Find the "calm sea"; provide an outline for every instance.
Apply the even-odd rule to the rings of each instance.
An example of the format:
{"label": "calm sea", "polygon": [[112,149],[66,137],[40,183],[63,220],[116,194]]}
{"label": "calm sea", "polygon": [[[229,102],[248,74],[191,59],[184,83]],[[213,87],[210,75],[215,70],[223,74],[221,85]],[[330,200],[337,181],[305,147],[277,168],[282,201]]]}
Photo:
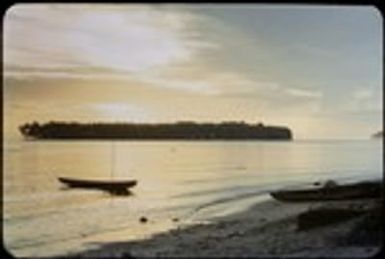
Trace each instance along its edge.
{"label": "calm sea", "polygon": [[[245,209],[253,203],[266,199],[269,191],[284,186],[307,185],[319,180],[334,179],[340,182],[346,182],[364,179],[382,179],[382,141],[376,140],[302,141],[296,140],[291,142],[245,141],[62,141],[23,141],[6,143],[4,149],[3,198],[3,223],[5,246],[14,256],[46,256],[76,251],[96,246],[102,241],[137,239],[184,224],[206,221],[213,217],[223,215]],[[118,197],[96,190],[82,190],[68,189],[56,180],[60,176],[99,179],[137,179],[138,183],[131,196]],[[143,216],[149,218],[146,224],[140,223],[138,219]]]}

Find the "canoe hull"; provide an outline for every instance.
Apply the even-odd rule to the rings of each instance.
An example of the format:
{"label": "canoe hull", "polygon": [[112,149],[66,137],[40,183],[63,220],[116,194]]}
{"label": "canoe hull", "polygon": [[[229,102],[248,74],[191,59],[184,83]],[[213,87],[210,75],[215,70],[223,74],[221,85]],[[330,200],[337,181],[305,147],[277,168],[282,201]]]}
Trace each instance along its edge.
{"label": "canoe hull", "polygon": [[78,179],[62,177],[57,178],[61,183],[65,184],[69,187],[74,188],[82,188],[95,189],[99,189],[111,192],[111,193],[120,194],[129,194],[129,193],[128,189],[135,186],[138,182],[136,180],[116,181],[108,181],[94,180]]}
{"label": "canoe hull", "polygon": [[344,185],[326,188],[325,187],[319,188],[299,190],[284,190],[272,192],[269,194],[276,199],[282,201],[294,202],[319,201],[335,200],[358,199],[377,198],[381,197],[382,188],[381,187],[381,183],[367,182],[368,183],[363,183]]}

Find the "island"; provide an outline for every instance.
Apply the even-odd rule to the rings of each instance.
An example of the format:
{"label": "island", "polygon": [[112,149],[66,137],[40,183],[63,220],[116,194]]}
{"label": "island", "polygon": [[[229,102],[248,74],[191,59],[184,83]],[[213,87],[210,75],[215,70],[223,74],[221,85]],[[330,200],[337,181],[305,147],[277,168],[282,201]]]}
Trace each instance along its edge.
{"label": "island", "polygon": [[371,137],[376,139],[377,138],[381,138],[379,139],[383,138],[383,131],[379,131],[373,134],[372,135]]}
{"label": "island", "polygon": [[58,122],[52,121],[50,122],[41,124],[37,122],[27,123],[19,126],[20,133],[27,139],[139,139],[161,139],[168,140],[172,139],[211,140],[235,140],[250,139],[273,140],[292,140],[292,133],[289,128],[280,126],[266,126],[261,123],[249,124],[242,122],[201,123],[185,121],[173,123],[92,123],[66,122]]}

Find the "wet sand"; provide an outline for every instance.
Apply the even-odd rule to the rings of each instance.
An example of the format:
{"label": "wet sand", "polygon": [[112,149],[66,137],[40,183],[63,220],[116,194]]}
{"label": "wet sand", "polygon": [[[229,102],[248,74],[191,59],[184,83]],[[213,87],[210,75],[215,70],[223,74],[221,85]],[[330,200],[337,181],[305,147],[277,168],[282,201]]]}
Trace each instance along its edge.
{"label": "wet sand", "polygon": [[[380,211],[381,198],[364,199],[335,201],[307,202],[295,203],[283,202],[272,199],[256,204],[247,210],[242,212],[226,216],[214,218],[209,223],[186,226],[182,222],[178,222],[179,226],[175,229],[168,232],[155,235],[148,239],[142,240],[101,244],[97,248],[68,256],[95,258],[146,257],[264,257],[362,257],[370,257],[379,252],[383,240],[377,236],[382,234],[375,224],[374,231],[365,225],[368,217],[374,211]],[[339,210],[360,212],[343,220],[326,222],[319,225],[315,224],[305,228],[299,227],[301,215],[326,210]],[[373,222],[372,218],[368,221]]]}

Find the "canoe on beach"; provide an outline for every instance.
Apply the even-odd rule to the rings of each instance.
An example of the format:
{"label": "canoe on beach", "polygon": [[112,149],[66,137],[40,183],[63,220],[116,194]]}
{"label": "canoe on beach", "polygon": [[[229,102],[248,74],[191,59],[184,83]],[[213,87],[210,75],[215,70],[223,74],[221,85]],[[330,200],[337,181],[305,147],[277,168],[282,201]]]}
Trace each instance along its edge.
{"label": "canoe on beach", "polygon": [[277,200],[283,201],[294,202],[319,201],[336,200],[359,199],[377,198],[381,197],[382,189],[382,182],[362,182],[360,183],[349,184],[330,186],[325,186],[318,188],[313,188],[293,190],[282,190],[271,192],[270,195]]}
{"label": "canoe on beach", "polygon": [[128,194],[128,190],[126,189],[133,187],[137,184],[137,180],[114,180],[116,181],[110,180],[100,180],[82,179],[78,179],[63,177],[57,177],[60,182],[65,184],[70,187],[75,188],[86,188],[99,189],[108,191],[112,193],[123,194]]}

